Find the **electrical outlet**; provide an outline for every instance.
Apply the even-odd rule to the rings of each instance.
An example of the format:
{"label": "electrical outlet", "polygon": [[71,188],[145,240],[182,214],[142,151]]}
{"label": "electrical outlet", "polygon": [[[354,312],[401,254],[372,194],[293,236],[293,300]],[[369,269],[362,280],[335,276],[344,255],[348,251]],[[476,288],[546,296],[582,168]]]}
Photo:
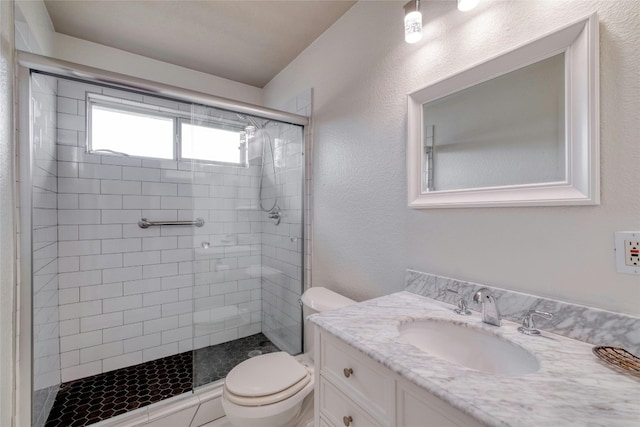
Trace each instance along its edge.
{"label": "electrical outlet", "polygon": [[640,231],[638,232],[615,232],[616,267],[618,272],[632,274],[640,274]]}
{"label": "electrical outlet", "polygon": [[624,240],[624,250],[625,264],[628,266],[640,266],[640,240]]}

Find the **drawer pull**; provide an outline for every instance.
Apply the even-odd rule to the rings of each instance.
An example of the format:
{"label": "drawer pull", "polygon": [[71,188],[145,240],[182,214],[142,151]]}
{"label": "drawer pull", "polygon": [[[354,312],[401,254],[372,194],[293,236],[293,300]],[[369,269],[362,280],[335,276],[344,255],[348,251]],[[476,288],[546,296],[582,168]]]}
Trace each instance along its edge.
{"label": "drawer pull", "polygon": [[[351,368],[344,368],[343,372],[345,377],[349,378],[353,373],[353,369]],[[346,420],[346,417],[345,418]]]}
{"label": "drawer pull", "polygon": [[343,418],[343,422],[346,427],[349,427],[353,421],[353,418],[350,416],[344,416]]}

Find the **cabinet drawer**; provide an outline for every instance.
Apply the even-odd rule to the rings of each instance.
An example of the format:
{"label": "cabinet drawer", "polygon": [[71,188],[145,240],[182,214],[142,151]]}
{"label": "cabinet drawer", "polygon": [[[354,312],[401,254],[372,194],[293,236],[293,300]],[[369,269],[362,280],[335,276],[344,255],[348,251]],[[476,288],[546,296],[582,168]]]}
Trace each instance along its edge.
{"label": "cabinet drawer", "polygon": [[398,391],[397,412],[398,418],[397,427],[414,427],[418,426],[427,427],[485,427],[482,423],[450,405],[450,404],[404,380],[399,380],[397,389]]}
{"label": "cabinet drawer", "polygon": [[320,427],[332,427],[331,425],[327,423],[327,422],[324,418],[320,418]]}
{"label": "cabinet drawer", "polygon": [[330,382],[363,408],[379,422],[383,425],[391,425],[394,418],[395,396],[395,380],[384,367],[346,344],[339,341],[334,337],[323,333],[321,337],[320,350],[320,373]]}
{"label": "cabinet drawer", "polygon": [[383,427],[370,417],[354,402],[325,379],[320,377],[320,415],[328,421],[328,424],[338,427],[348,426],[349,427]]}

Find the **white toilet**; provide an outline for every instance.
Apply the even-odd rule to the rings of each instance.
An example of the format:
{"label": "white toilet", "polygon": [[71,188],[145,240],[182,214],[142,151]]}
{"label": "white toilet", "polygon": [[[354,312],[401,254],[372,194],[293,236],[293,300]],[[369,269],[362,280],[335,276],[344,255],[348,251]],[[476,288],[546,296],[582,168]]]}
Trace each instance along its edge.
{"label": "white toilet", "polygon": [[305,342],[305,354],[294,357],[285,352],[277,352],[254,357],[239,364],[230,371],[225,380],[222,403],[228,421],[235,427],[283,427],[312,425],[313,415],[313,390],[314,384],[313,361],[313,325],[305,319],[311,314],[336,309],[356,302],[322,287],[312,287],[301,296],[303,306]]}

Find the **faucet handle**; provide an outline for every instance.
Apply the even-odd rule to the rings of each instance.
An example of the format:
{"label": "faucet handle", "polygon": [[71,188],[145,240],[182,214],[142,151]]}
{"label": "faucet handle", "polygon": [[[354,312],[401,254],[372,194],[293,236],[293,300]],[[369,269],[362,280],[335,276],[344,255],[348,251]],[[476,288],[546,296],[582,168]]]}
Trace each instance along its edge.
{"label": "faucet handle", "polygon": [[457,308],[453,310],[456,313],[460,315],[465,315],[463,316],[471,315],[471,311],[469,310],[468,309],[468,305],[467,301],[463,298],[457,290],[451,289],[447,289],[447,291],[455,294],[459,295],[459,297],[457,303]]}
{"label": "faucet handle", "polygon": [[528,310],[525,314],[522,320],[522,326],[518,328],[518,331],[524,334],[529,335],[539,335],[541,334],[539,330],[535,328],[534,319],[535,316],[541,317],[548,320],[552,319],[553,315],[549,313],[536,310]]}

